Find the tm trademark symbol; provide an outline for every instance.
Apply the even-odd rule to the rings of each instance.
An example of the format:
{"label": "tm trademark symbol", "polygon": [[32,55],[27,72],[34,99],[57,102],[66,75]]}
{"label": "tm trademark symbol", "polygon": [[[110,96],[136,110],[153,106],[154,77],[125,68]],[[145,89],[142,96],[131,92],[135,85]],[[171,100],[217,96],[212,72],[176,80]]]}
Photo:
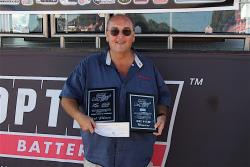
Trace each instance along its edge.
{"label": "tm trademark symbol", "polygon": [[199,86],[201,86],[203,83],[203,78],[190,78],[190,85]]}

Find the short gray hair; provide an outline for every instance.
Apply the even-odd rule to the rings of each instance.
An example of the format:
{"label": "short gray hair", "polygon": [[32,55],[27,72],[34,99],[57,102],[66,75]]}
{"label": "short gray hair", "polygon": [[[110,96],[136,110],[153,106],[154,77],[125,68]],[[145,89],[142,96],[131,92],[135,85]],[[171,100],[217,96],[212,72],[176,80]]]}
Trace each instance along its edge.
{"label": "short gray hair", "polygon": [[134,25],[135,25],[133,20],[132,19],[132,18],[125,14],[115,14],[111,16],[110,17],[107,22],[107,29],[109,27],[110,23],[111,21],[112,23],[112,20],[116,17],[123,17],[130,21],[132,25],[133,31],[134,29]]}

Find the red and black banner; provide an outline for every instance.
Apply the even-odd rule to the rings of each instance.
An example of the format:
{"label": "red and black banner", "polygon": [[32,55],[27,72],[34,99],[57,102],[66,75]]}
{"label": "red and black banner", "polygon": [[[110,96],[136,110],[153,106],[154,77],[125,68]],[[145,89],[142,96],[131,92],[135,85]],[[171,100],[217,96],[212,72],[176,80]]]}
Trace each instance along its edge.
{"label": "red and black banner", "polygon": [[[151,162],[154,166],[191,167],[201,166],[206,167],[222,167],[249,166],[249,127],[250,109],[249,105],[250,93],[250,56],[248,52],[213,52],[169,51],[167,52],[142,52],[148,57],[154,61],[170,89],[173,97],[171,117],[165,128],[163,136],[157,139],[154,148],[154,154]],[[93,51],[65,49],[50,49],[46,50],[34,49],[11,50],[3,48],[0,52],[0,166],[16,166],[20,167],[33,166],[41,167],[72,166],[78,167],[82,166],[84,142],[80,139],[78,126],[59,106],[59,94],[66,78],[81,58],[94,52]]]}

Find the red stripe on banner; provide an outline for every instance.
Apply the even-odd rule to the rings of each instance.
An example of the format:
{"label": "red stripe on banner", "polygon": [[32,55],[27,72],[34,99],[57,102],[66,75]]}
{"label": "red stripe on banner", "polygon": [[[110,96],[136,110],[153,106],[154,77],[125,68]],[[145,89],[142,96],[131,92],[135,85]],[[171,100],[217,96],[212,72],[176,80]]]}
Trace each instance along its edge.
{"label": "red stripe on banner", "polygon": [[[63,136],[59,137],[46,135],[42,135],[30,134],[29,135],[20,133],[12,133],[8,134],[7,131],[5,135],[0,133],[0,154],[5,155],[9,157],[21,157],[31,159],[35,157],[40,158],[44,160],[51,160],[56,161],[63,160],[67,161],[72,162],[72,160],[76,162],[82,162],[83,158],[83,146],[81,138],[72,139],[68,136],[63,139]],[[166,144],[154,144],[154,153],[152,158],[152,162],[154,166],[161,166],[164,156],[166,149]]]}
{"label": "red stripe on banner", "polygon": [[7,134],[0,134],[0,142],[1,140],[0,149],[0,154],[13,155],[18,155],[28,157],[37,157],[61,159],[82,160],[83,160],[83,148],[82,141],[79,139],[58,138],[54,137],[32,136],[31,136]]}
{"label": "red stripe on banner", "polygon": [[153,156],[151,161],[152,161],[154,166],[161,166],[164,156],[167,146],[166,144],[155,144],[154,147],[154,151]]}

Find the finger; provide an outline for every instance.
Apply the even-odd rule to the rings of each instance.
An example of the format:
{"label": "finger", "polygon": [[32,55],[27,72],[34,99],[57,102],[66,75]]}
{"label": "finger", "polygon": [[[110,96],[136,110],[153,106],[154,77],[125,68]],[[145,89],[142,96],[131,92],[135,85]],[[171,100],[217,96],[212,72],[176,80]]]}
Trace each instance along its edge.
{"label": "finger", "polygon": [[158,122],[156,122],[155,126],[154,124],[155,129],[158,128],[158,127],[160,124],[159,120]]}
{"label": "finger", "polygon": [[163,129],[164,127],[164,123],[160,122],[159,122],[155,125],[157,125],[156,129],[157,127],[157,132],[155,132],[155,136],[156,134],[157,136],[162,134]]}
{"label": "finger", "polygon": [[158,134],[161,135],[163,130],[164,129],[160,126],[159,128],[158,126]]}
{"label": "finger", "polygon": [[160,135],[159,130],[160,122],[158,120],[155,125],[156,126],[154,126],[157,131],[153,133],[154,135],[159,136]]}
{"label": "finger", "polygon": [[96,127],[96,123],[95,122],[91,117],[90,119],[90,132],[93,133],[94,133]]}
{"label": "finger", "polygon": [[92,125],[93,124],[90,124],[89,129],[90,133],[93,134],[94,133],[94,129]]}
{"label": "finger", "polygon": [[158,131],[153,133],[155,136],[159,136],[160,134]]}
{"label": "finger", "polygon": [[159,128],[159,123],[156,123],[155,126],[156,132],[152,133],[157,136],[160,135],[159,130],[158,126]]}
{"label": "finger", "polygon": [[95,129],[96,127],[96,123],[95,122],[92,118],[90,119],[92,127]]}
{"label": "finger", "polygon": [[156,133],[155,131],[153,134],[157,136],[161,135],[162,133],[163,128],[162,130],[162,128],[158,128]]}

